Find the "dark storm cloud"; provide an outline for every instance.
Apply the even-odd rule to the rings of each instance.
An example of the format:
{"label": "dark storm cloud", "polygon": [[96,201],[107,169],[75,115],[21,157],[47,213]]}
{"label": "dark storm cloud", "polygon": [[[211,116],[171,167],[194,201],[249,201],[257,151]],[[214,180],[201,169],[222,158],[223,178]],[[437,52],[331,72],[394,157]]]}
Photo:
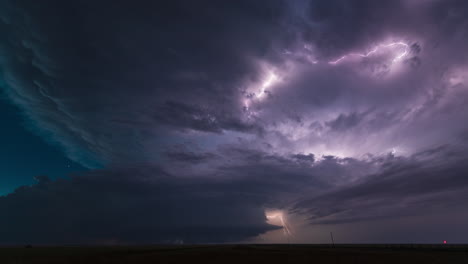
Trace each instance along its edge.
{"label": "dark storm cloud", "polygon": [[238,86],[240,79],[256,73],[255,57],[268,57],[272,44],[270,37],[274,32],[280,32],[277,21],[281,4],[270,0],[266,6],[260,1],[255,3],[240,1],[229,4],[212,1],[193,3],[189,1],[173,1],[169,3],[114,1],[79,1],[65,4],[60,1],[49,1],[35,8],[36,4],[31,1],[20,2],[6,1],[2,10],[2,54],[3,76],[6,82],[5,89],[10,96],[50,140],[62,144],[72,158],[91,167],[96,166],[96,159],[101,164],[147,159],[155,153],[145,148],[147,137],[153,138],[165,136],[156,127],[162,125],[170,125],[177,129],[190,129],[218,133],[224,130],[253,131],[253,125],[242,120],[243,109],[238,103],[242,95]]}
{"label": "dark storm cloud", "polygon": [[357,182],[331,191],[325,194],[297,203],[295,209],[309,216],[310,222],[316,224],[325,224],[348,223],[359,221],[419,215],[442,209],[449,210],[461,210],[460,201],[467,200],[468,180],[467,176],[468,166],[463,162],[467,157],[468,153],[462,148],[451,146],[442,146],[421,152],[407,158],[399,158],[391,155],[371,161],[379,163],[380,168],[377,173],[368,175]]}
{"label": "dark storm cloud", "polygon": [[167,159],[168,158],[172,161],[188,163],[195,163],[193,164],[205,162],[216,158],[217,157],[215,154],[206,152],[202,153],[197,153],[192,151],[186,150],[170,150],[166,152]]}
{"label": "dark storm cloud", "polygon": [[[11,195],[0,198],[0,211],[12,213],[0,219],[3,242],[22,243],[30,238],[32,242],[158,242],[179,240],[208,242],[242,240],[272,229],[265,222],[264,207],[288,208],[293,203],[293,211],[304,213],[312,223],[352,223],[356,221],[415,214],[444,206],[452,208],[465,199],[467,169],[463,164],[467,152],[456,146],[466,132],[468,68],[466,45],[468,41],[467,20],[468,5],[463,1],[234,1],[172,1],[165,3],[149,1],[81,1],[67,2],[50,0],[38,5],[33,1],[4,1],[0,9],[0,59],[2,87],[28,118],[31,128],[48,140],[63,147],[69,157],[91,168],[106,168],[66,180],[51,181],[39,176],[37,185],[21,188]],[[363,56],[376,47],[381,49],[371,56]],[[27,215],[36,215],[37,221],[31,223]],[[405,43],[389,47],[394,42]]]}
{"label": "dark storm cloud", "polygon": [[170,243],[178,241],[191,242],[215,242],[238,241],[276,228],[265,223],[265,216],[262,208],[265,198],[252,191],[238,188],[244,184],[242,180],[231,182],[198,180],[171,177],[157,168],[130,168],[117,171],[97,171],[87,175],[75,176],[70,179],[54,181],[40,181],[37,185],[21,187],[11,194],[0,198],[0,209],[9,212],[1,217],[1,243],[118,243]]}
{"label": "dark storm cloud", "polygon": [[[170,4],[146,2],[130,3],[125,1],[92,3],[85,1],[63,4],[56,0],[35,9],[32,2],[17,3],[7,1],[2,16],[2,27],[6,37],[2,43],[5,86],[8,93],[51,141],[60,143],[72,158],[90,167],[125,162],[151,162],[160,149],[172,144],[166,140],[176,131],[187,134],[193,131],[213,133],[232,131],[265,135],[273,128],[292,120],[304,125],[317,122],[346,134],[346,126],[364,126],[372,133],[394,120],[382,121],[374,127],[371,119],[362,123],[359,114],[378,108],[373,115],[382,116],[392,112],[396,119],[403,119],[409,111],[414,115],[432,115],[433,106],[449,93],[442,88],[428,86],[439,81],[431,79],[434,75],[445,73],[427,68],[427,62],[449,54],[439,62],[445,64],[454,57],[456,41],[441,30],[451,24],[461,36],[459,24],[462,18],[453,11],[455,7],[464,10],[459,2],[444,4],[417,4],[410,1],[360,1],[353,3],[346,1],[243,2],[222,4],[212,1],[194,4],[186,1],[176,1]],[[281,52],[286,49],[297,55],[311,55],[320,60],[334,59],[345,53],[365,51],[389,36],[411,41],[411,55],[401,63],[406,73],[387,82],[378,82],[355,72],[376,77],[388,74],[388,63],[369,60],[357,65],[343,65],[335,68],[298,64],[296,71],[285,74],[284,80],[273,89],[265,91],[269,95],[264,102],[250,106],[254,114],[249,116],[242,101],[249,97],[245,89],[246,81],[261,82],[258,60],[282,70],[290,58]],[[434,29],[424,25],[438,17],[445,22]],[[415,100],[427,95],[423,107],[415,110]],[[415,69],[410,67],[416,59],[422,66]],[[420,44],[415,43],[428,36],[431,40]],[[434,49],[435,38],[441,43]],[[321,118],[322,113],[330,117],[325,120]]]}
{"label": "dark storm cloud", "polygon": [[[62,145],[71,158],[91,168],[108,164],[123,164],[154,162],[156,156],[173,143],[170,139],[175,131],[181,131],[182,135],[195,131],[219,134],[226,130],[254,133],[256,126],[242,120],[243,107],[238,104],[243,95],[237,84],[247,76],[254,76],[257,70],[256,59],[270,57],[271,35],[279,31],[277,21],[281,4],[271,1],[267,3],[240,1],[235,3],[176,1],[170,3],[114,1],[77,1],[73,2],[49,1],[45,3],[7,1],[2,3],[0,27],[3,35],[0,45],[3,87],[12,100],[25,112],[37,132],[52,142]],[[36,186],[19,188],[15,193],[1,198],[0,207],[9,213],[2,220],[2,243],[44,243],[169,242],[180,239],[190,242],[208,242],[239,241],[275,228],[266,224],[263,207],[266,199],[242,191],[232,182],[219,182],[202,179],[173,179],[158,170],[141,173],[137,170],[105,170],[50,183],[41,178]],[[211,154],[172,151],[165,154],[172,160],[196,164],[212,158]],[[34,223],[25,215],[34,215]],[[238,184],[249,188],[248,182]]]}
{"label": "dark storm cloud", "polygon": [[[398,23],[392,23],[390,27],[394,28],[401,25],[408,20],[408,16],[411,16],[402,5],[402,1],[377,1],[366,0],[353,2],[347,1],[303,1],[304,5],[304,16],[306,24],[312,30],[304,31],[304,39],[315,42],[319,48],[325,50],[328,56],[335,56],[336,51],[347,51],[351,48],[360,48],[364,41],[374,41],[379,38],[388,33],[389,21]],[[388,14],[398,14],[393,20]],[[397,17],[399,21],[395,21]]]}
{"label": "dark storm cloud", "polygon": [[[342,179],[351,177],[351,171],[366,164],[359,161],[350,159],[345,161],[329,156],[323,161],[313,163],[313,155],[296,154],[289,158],[237,146],[229,146],[220,151],[220,155],[231,153],[230,158],[238,155],[244,159],[234,159],[229,162],[215,166],[206,175],[197,175],[193,172],[187,177],[174,174],[174,167],[168,167],[169,171],[155,167],[141,164],[137,167],[97,170],[70,178],[51,181],[45,176],[37,177],[38,184],[31,186],[23,186],[11,194],[0,198],[0,210],[9,212],[0,220],[1,244],[30,243],[150,243],[183,241],[188,242],[215,242],[240,241],[277,228],[266,224],[265,208],[287,208],[289,199],[298,199],[306,194],[318,194],[329,189]],[[193,156],[199,157],[200,153],[178,153],[173,158],[198,166],[202,161],[198,160],[194,162]],[[29,216],[35,216],[32,223]]]}
{"label": "dark storm cloud", "polygon": [[198,106],[192,106],[180,103],[169,101],[159,108],[156,114],[156,119],[158,123],[172,126],[177,129],[189,129],[207,132],[220,133],[224,130],[230,130],[244,132],[254,132],[257,128],[252,124],[247,124],[231,113],[220,113],[218,109],[210,109],[207,107],[203,108]]}
{"label": "dark storm cloud", "polygon": [[[1,244],[31,243],[171,243],[179,241],[189,242],[218,242],[239,241],[279,228],[266,224],[265,207],[276,205],[284,198],[295,192],[317,190],[317,186],[325,186],[329,176],[324,169],[319,176],[309,164],[299,164],[291,160],[254,151],[244,150],[260,158],[256,160],[246,160],[236,164],[221,166],[214,175],[206,175],[202,177],[180,177],[155,167],[144,165],[133,168],[120,168],[112,170],[99,170],[65,179],[51,181],[46,177],[37,177],[38,183],[32,186],[23,186],[11,194],[0,198],[0,210],[9,212],[0,219]],[[33,215],[34,221],[30,221]]]}
{"label": "dark storm cloud", "polygon": [[[11,194],[0,198],[0,210],[10,212],[1,219],[2,233],[1,243],[101,243],[210,242],[240,241],[276,228],[265,224],[264,208],[289,208],[292,199],[296,201],[291,211],[307,216],[312,224],[334,224],[386,218],[418,215],[439,208],[457,210],[460,201],[466,198],[468,168],[461,163],[468,155],[464,149],[451,146],[442,146],[424,151],[407,158],[393,156],[371,157],[365,161],[331,156],[326,156],[318,161],[311,162],[312,155],[295,154],[288,158],[273,155],[256,150],[242,149],[232,146],[221,153],[242,152],[243,160],[236,160],[220,166],[210,173],[201,177],[182,177],[155,167],[142,165],[138,167],[96,171],[66,179],[51,181],[44,177],[38,177],[37,185],[21,187]],[[31,222],[29,216],[34,216],[35,221]]]}

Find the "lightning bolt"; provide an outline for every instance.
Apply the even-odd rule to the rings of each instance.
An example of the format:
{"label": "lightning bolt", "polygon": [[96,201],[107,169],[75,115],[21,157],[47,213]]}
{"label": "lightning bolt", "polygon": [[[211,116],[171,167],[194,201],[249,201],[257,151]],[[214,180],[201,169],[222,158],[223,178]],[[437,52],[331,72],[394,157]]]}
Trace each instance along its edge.
{"label": "lightning bolt", "polygon": [[[328,61],[320,61],[315,59],[308,54],[301,53],[297,54],[288,50],[284,50],[283,54],[290,56],[305,56],[308,62],[314,64],[327,64],[335,66],[335,65],[339,64],[349,58],[354,57],[360,57],[362,58],[369,57],[380,51],[380,50],[395,47],[403,48],[401,52],[399,52],[391,59],[391,65],[397,62],[409,54],[410,50],[410,45],[402,41],[385,44],[380,44],[374,47],[366,53],[352,53],[346,54],[334,60]],[[257,85],[252,87],[256,91],[252,93],[253,98],[248,97],[244,101],[244,108],[249,110],[249,106],[254,97],[258,100],[263,100],[267,91],[267,89],[274,85],[280,81],[282,81],[282,76],[287,75],[284,72],[280,75],[270,70],[269,69],[264,79]],[[304,49],[311,52],[312,48],[308,44],[304,45]]]}
{"label": "lightning bolt", "polygon": [[284,213],[278,212],[274,213],[266,214],[267,219],[271,220],[272,219],[279,218],[281,225],[283,228],[284,235],[289,238],[292,234],[288,225],[284,219],[283,214]]}
{"label": "lightning bolt", "polygon": [[398,61],[404,57],[409,53],[409,45],[405,43],[400,41],[401,42],[395,42],[387,44],[379,45],[375,47],[370,51],[366,53],[352,53],[344,55],[341,57],[335,60],[327,62],[329,63],[327,64],[335,65],[350,57],[368,57],[379,51],[379,50],[396,46],[404,47],[404,50],[395,57],[393,58],[392,63],[392,64]]}

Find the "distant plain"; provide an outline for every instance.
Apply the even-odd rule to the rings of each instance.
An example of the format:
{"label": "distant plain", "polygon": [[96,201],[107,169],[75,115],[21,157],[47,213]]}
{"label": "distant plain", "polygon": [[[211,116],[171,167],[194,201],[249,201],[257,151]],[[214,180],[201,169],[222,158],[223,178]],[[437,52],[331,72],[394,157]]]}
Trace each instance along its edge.
{"label": "distant plain", "polygon": [[38,264],[71,263],[182,263],[234,263],[238,264],[251,263],[331,263],[335,264],[340,263],[362,264],[373,263],[422,263],[426,264],[437,263],[468,263],[468,245],[432,245],[428,244],[376,245],[304,245],[300,244],[289,245],[194,245],[162,246],[118,246],[100,247],[84,246],[50,247],[0,247],[0,264],[24,264],[29,263]]}

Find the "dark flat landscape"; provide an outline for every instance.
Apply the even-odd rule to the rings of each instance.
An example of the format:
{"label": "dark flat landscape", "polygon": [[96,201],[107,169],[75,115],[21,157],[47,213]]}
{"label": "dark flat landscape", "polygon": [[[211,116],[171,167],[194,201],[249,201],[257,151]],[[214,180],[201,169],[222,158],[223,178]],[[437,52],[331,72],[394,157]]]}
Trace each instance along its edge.
{"label": "dark flat landscape", "polygon": [[40,263],[191,263],[300,263],[350,263],[354,264],[367,263],[468,263],[468,245],[431,245],[427,244],[421,245],[412,244],[396,245],[338,245],[334,247],[327,245],[195,245],[173,246],[139,246],[131,247],[123,246],[101,247],[35,247],[31,248],[9,247],[0,248],[0,263],[5,264]]}

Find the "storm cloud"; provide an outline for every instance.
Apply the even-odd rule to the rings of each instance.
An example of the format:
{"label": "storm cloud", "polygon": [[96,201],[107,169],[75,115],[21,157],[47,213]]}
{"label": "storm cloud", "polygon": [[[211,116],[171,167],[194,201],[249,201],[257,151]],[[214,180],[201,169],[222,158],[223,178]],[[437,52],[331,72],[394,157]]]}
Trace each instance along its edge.
{"label": "storm cloud", "polygon": [[[466,199],[467,169],[465,165],[468,105],[467,3],[463,1],[338,1],[175,1],[165,2],[143,1],[62,1],[48,0],[38,5],[33,1],[3,1],[0,6],[0,68],[2,89],[23,114],[29,129],[60,148],[70,158],[90,170],[55,182],[39,176],[37,185],[21,187],[9,195],[0,197],[0,211],[8,213],[0,218],[0,243],[101,243],[198,242],[238,242],[278,228],[266,222],[265,210],[275,208],[306,219],[307,225],[348,224],[409,216],[418,217],[431,210],[457,211]],[[37,220],[31,223],[28,214]]]}

